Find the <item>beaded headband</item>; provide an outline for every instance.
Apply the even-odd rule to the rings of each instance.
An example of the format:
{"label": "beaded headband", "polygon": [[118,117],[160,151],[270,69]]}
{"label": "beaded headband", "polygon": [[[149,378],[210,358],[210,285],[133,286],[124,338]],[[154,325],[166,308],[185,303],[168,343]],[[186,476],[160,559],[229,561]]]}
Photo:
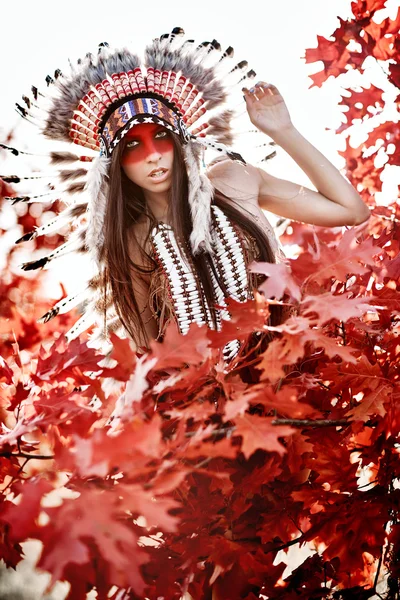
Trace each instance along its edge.
{"label": "beaded headband", "polygon": [[[100,149],[106,156],[110,156],[113,150],[133,126],[142,123],[156,123],[179,135],[184,142],[189,141],[190,137],[182,118],[172,109],[158,99],[147,96],[129,100],[114,110],[108,118],[104,126],[100,131]],[[71,130],[71,134],[76,132]]]}

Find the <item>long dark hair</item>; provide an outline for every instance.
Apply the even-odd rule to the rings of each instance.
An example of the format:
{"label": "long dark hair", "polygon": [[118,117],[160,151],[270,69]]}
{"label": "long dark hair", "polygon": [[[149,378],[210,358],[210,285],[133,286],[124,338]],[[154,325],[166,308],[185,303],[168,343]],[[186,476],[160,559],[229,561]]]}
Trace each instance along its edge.
{"label": "long dark hair", "polygon": [[[131,181],[121,169],[120,162],[127,140],[122,140],[114,150],[111,161],[109,179],[109,193],[104,228],[105,241],[102,256],[104,266],[102,283],[104,290],[110,290],[118,317],[131,337],[137,344],[148,343],[148,338],[132,284],[132,277],[153,274],[157,266],[146,250],[151,230],[157,223],[152,213],[148,209],[142,189]],[[171,225],[176,237],[182,241],[188,253],[190,252],[188,242],[192,229],[192,225],[188,203],[188,179],[181,142],[176,134],[171,134],[174,146],[174,162],[168,210],[168,221]],[[265,262],[276,262],[267,236],[254,222],[234,206],[231,200],[216,190],[212,201],[241,229],[255,239],[259,252],[258,260]],[[207,252],[189,256],[200,278],[215,326],[216,326],[215,301],[209,267],[210,262]],[[146,239],[139,242],[132,226],[145,218],[149,221]],[[281,320],[280,306],[271,306],[270,324],[278,324]],[[136,250],[135,256],[140,256],[142,264],[132,261],[132,249]]]}

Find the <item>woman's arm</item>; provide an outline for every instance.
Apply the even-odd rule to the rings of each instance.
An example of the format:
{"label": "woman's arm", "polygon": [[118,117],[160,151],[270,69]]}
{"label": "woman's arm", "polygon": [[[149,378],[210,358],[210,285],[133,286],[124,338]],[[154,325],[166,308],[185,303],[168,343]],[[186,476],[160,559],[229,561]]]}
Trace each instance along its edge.
{"label": "woman's arm", "polygon": [[257,85],[252,93],[244,89],[246,104],[250,119],[257,128],[268,135],[287,152],[307,175],[318,191],[284,180],[272,176],[262,169],[258,169],[259,201],[260,207],[290,219],[323,226],[357,225],[369,219],[370,212],[353,186],[345,179],[331,162],[298,132],[292,123],[285,102],[275,86],[263,83]]}

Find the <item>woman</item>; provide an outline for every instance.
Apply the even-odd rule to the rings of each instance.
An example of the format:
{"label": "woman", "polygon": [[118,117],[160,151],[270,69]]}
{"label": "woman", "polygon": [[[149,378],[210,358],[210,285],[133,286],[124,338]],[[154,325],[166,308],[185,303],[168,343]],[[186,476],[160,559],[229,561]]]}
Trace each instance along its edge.
{"label": "woman", "polygon": [[[130,336],[139,350],[148,348],[151,339],[162,340],[167,324],[175,320],[181,333],[186,334],[193,322],[219,328],[230,315],[225,300],[230,297],[243,302],[250,297],[257,282],[247,268],[252,259],[274,262],[279,256],[279,247],[262,208],[290,219],[326,226],[355,225],[368,219],[369,212],[358,194],[330,162],[301,135],[292,124],[285,102],[275,86],[261,82],[249,90],[242,85],[256,76],[245,61],[232,62],[233,48],[229,46],[223,53],[217,40],[196,45],[193,40],[182,41],[183,30],[179,27],[155,40],[145,49],[144,60],[126,50],[112,52],[103,43],[97,56],[89,55],[72,68],[70,74],[62,75],[59,69],[45,80],[54,90],[43,107],[45,138],[73,142],[98,154],[77,156],[67,152],[49,152],[50,161],[57,169],[63,196],[83,192],[89,196],[75,201],[54,220],[23,236],[18,242],[56,231],[69,220],[78,226],[67,241],[48,256],[22,265],[25,270],[35,269],[68,252],[90,252],[98,271],[84,290],[57,303],[41,320],[45,321],[78,305],[86,307],[83,315],[67,335],[70,340],[97,323],[93,342],[107,343],[111,331]],[[251,123],[287,151],[308,176],[318,191],[276,178],[248,164],[232,148],[234,142],[233,111],[225,107],[241,88]],[[43,95],[33,86],[33,98],[23,97],[26,108],[16,105],[24,118],[33,119]],[[203,174],[200,164],[209,148],[221,155]],[[227,359],[240,351],[237,342],[224,349]],[[272,307],[271,323],[280,322],[279,307]],[[12,201],[38,201],[39,195],[15,197]],[[66,162],[79,161],[77,170],[65,169]],[[82,168],[82,161],[94,162],[90,170]],[[60,194],[52,180],[50,194]]]}

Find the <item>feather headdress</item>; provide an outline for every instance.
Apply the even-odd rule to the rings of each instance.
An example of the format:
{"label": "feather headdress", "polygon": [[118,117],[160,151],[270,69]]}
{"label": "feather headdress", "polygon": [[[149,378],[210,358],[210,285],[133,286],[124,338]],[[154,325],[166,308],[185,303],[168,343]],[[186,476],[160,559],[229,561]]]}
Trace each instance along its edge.
{"label": "feather headdress", "polygon": [[[13,203],[48,202],[60,197],[68,205],[55,219],[20,238],[18,243],[49,233],[55,233],[68,222],[75,226],[67,241],[48,256],[21,265],[26,271],[39,268],[68,252],[90,252],[101,274],[101,259],[104,240],[103,225],[108,193],[108,172],[111,153],[132,127],[139,123],[158,123],[177,134],[181,139],[189,176],[189,199],[193,230],[190,240],[193,254],[203,250],[212,251],[210,239],[210,210],[213,191],[210,181],[199,171],[202,149],[210,147],[234,160],[245,161],[230,148],[233,142],[232,119],[235,113],[227,100],[256,74],[245,60],[235,63],[233,47],[228,47],[224,52],[216,40],[197,45],[193,40],[184,40],[182,28],[176,28],[156,39],[146,47],[142,58],[126,49],[113,51],[105,44],[101,44],[96,55],[88,54],[74,65],[70,63],[70,73],[63,73],[57,68],[53,76],[46,76],[46,92],[32,85],[31,95],[22,97],[23,104],[17,103],[17,109],[23,118],[38,125],[40,132],[46,139],[80,146],[86,150],[84,156],[71,152],[71,146],[65,151],[50,151],[49,156],[52,173],[32,175],[47,185],[45,193],[9,198]],[[57,315],[83,303],[86,307],[84,315],[67,335],[71,339],[101,319],[98,314],[106,312],[108,330],[102,332],[107,340],[110,329],[124,333],[113,309],[112,298],[104,297],[99,288],[100,277],[94,276],[81,293],[65,298],[40,319],[45,322]],[[16,149],[1,145],[15,155],[24,154]],[[72,163],[78,163],[77,169],[70,168]],[[14,177],[13,182],[18,183],[22,178]],[[84,163],[92,163],[87,169]]]}

